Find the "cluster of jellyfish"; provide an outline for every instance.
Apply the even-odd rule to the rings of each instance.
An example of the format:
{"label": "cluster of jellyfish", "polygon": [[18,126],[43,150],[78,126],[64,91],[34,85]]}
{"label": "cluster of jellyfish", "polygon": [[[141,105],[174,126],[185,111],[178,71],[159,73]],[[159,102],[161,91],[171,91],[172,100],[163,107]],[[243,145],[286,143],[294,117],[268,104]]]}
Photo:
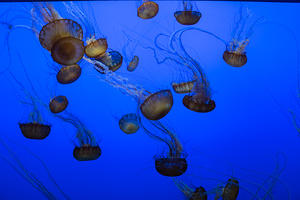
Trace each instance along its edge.
{"label": "cluster of jellyfish", "polygon": [[[101,80],[135,100],[138,107],[137,112],[123,115],[118,122],[121,131],[127,134],[133,134],[142,129],[149,137],[166,145],[168,152],[154,156],[156,171],[161,175],[168,177],[173,177],[176,185],[190,200],[206,200],[211,193],[217,194],[214,199],[237,200],[239,192],[239,181],[235,178],[229,178],[218,192],[208,192],[204,187],[200,186],[194,189],[189,188],[184,182],[177,179],[188,171],[187,155],[177,135],[160,121],[170,112],[173,106],[173,98],[172,91],[168,88],[152,92],[139,85],[131,83],[129,79],[117,73],[124,61],[129,72],[134,72],[142,58],[132,52],[131,55],[108,49],[108,39],[98,32],[94,23],[82,9],[72,2],[61,4],[64,9],[64,15],[56,9],[49,3],[34,3],[30,13],[32,26],[28,27],[36,36],[42,48],[48,51],[54,63],[61,66],[56,75],[57,82],[63,85],[75,82],[81,75],[80,63],[85,62],[99,73]],[[211,87],[203,66],[187,52],[182,40],[182,36],[185,32],[194,30],[207,34],[222,42],[225,47],[223,58],[226,63],[233,67],[242,67],[248,62],[245,49],[248,44],[255,23],[248,28],[247,23],[248,17],[244,17],[241,10],[239,19],[232,38],[229,42],[214,34],[205,30],[190,26],[197,24],[202,16],[193,2],[183,0],[181,10],[174,12],[175,21],[184,26],[170,35],[158,34],[154,39],[154,47],[146,47],[152,51],[158,64],[162,64],[167,61],[173,62],[189,72],[189,79],[181,82],[172,82],[171,86],[174,92],[185,95],[182,100],[182,104],[189,110],[200,113],[212,112],[216,107],[216,103],[212,96]],[[59,95],[52,97],[48,103],[43,102],[33,87],[28,89],[10,73],[13,80],[25,94],[33,109],[28,123],[19,123],[20,130],[24,137],[35,140],[43,140],[51,133],[51,125],[43,120],[39,108],[44,108],[50,114],[56,118],[72,125],[76,130],[76,141],[74,141],[73,157],[79,161],[89,161],[96,160],[101,156],[102,152],[93,132],[89,130],[81,120],[67,110],[69,101],[65,95]],[[159,5],[153,1],[143,0],[137,8],[137,17],[144,20],[153,19],[159,12]],[[169,45],[162,45],[158,42],[160,38],[167,38]],[[44,189],[40,189],[48,199],[55,199]],[[10,30],[16,28],[20,25],[11,24]],[[161,61],[158,55],[166,55]]]}

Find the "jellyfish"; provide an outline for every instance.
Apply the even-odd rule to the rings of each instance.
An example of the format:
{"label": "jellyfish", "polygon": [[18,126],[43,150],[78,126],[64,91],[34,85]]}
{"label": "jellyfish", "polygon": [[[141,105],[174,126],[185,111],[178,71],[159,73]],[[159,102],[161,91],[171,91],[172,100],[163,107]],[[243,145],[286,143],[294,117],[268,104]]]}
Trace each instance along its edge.
{"label": "jellyfish", "polygon": [[172,92],[169,90],[162,90],[148,96],[143,102],[140,107],[142,113],[147,119],[152,120],[158,120],[162,118],[168,114],[171,109],[173,105],[173,99]]}
{"label": "jellyfish", "polygon": [[142,19],[150,19],[156,16],[159,10],[159,8],[158,4],[153,1],[147,0],[142,0],[142,4],[138,7],[137,12],[137,16],[141,18]]}
{"label": "jellyfish", "polygon": [[[164,176],[171,177],[175,177],[180,176],[186,172],[188,165],[186,159],[187,156],[183,149],[182,145],[179,140],[178,137],[159,121],[154,121],[148,120],[151,125],[155,131],[153,131],[146,127],[140,119],[140,125],[148,136],[166,144],[168,148],[168,152],[154,156],[155,162],[155,168],[158,173]],[[140,112],[138,110],[138,116],[140,116]]]}
{"label": "jellyfish", "polygon": [[199,11],[194,10],[193,7],[195,7],[195,5],[193,5],[191,1],[187,0],[184,0],[182,1],[183,5],[183,10],[181,11],[177,11],[174,13],[175,19],[176,17],[177,22],[183,25],[193,25],[197,23],[200,19],[202,15]]}
{"label": "jellyfish", "polygon": [[[42,47],[51,52],[51,56],[54,61],[60,64],[65,65],[72,65],[77,63],[83,57],[84,53],[83,31],[81,25],[72,19],[68,19],[62,18],[55,8],[49,3],[41,4],[34,4],[35,6],[32,10],[32,14],[33,24],[43,25],[38,35],[39,40]],[[32,27],[36,30],[38,27]]]}
{"label": "jellyfish", "polygon": [[63,66],[62,66],[56,75],[56,78],[59,83],[64,84],[68,84],[72,83],[78,79],[80,77],[81,73],[81,69],[79,65],[77,64],[73,64],[75,65]]}
{"label": "jellyfish", "polygon": [[74,141],[73,157],[78,161],[88,161],[97,160],[100,156],[102,152],[101,149],[98,144],[95,137],[91,131],[87,129],[87,127],[82,123],[83,122],[71,113],[67,112],[64,112],[64,114],[59,114],[54,116],[65,122],[70,124],[76,128],[76,141]]}
{"label": "jellyfish", "polygon": [[[4,139],[0,138],[0,145],[5,149],[6,153],[2,155],[0,155],[0,160],[2,160],[10,166],[11,168],[34,188],[42,194],[46,199],[53,200],[58,199],[58,197],[51,192],[42,181],[38,178],[36,174],[23,164],[18,155],[8,146],[7,142],[4,141]],[[40,162],[43,168],[46,172],[49,178],[63,197],[63,198],[68,200],[70,199],[61,188],[56,181],[50,172],[50,171],[47,166],[41,158],[40,158],[34,153],[28,149],[26,147],[19,144],[15,144],[19,147],[22,147],[23,152],[26,152],[32,156],[38,161]]]}
{"label": "jellyfish", "polygon": [[67,108],[68,104],[68,99],[64,96],[56,96],[50,100],[49,107],[51,112],[54,113],[59,113],[63,111]]}
{"label": "jellyfish", "polygon": [[122,49],[122,53],[124,57],[124,62],[127,67],[127,71],[132,72],[138,67],[140,58],[138,57],[140,56],[135,55],[135,52],[138,44],[135,39],[130,38],[125,32],[123,32],[127,40],[126,44],[124,45]]}
{"label": "jellyfish", "polygon": [[244,6],[241,6],[239,12],[238,18],[234,29],[233,29],[231,41],[226,45],[226,49],[223,54],[223,60],[229,65],[233,67],[240,67],[244,66],[247,62],[246,48],[249,43],[251,35],[253,34],[253,31],[254,27],[262,18],[255,19],[253,15],[249,9],[248,8],[244,8]]}
{"label": "jellyfish", "polygon": [[[161,64],[167,61],[170,61],[180,66],[185,69],[191,71],[192,75],[191,79],[180,83],[174,82],[173,81],[172,86],[176,93],[190,93],[185,95],[182,102],[185,107],[192,111],[198,112],[205,113],[209,112],[215,109],[216,105],[214,100],[212,100],[211,93],[210,85],[205,73],[200,64],[193,58],[189,55],[183,45],[182,38],[183,33],[189,30],[199,30],[196,28],[186,28],[175,31],[171,36],[164,34],[159,34],[155,37],[155,41],[154,41],[156,49],[150,47],[146,47],[152,50],[155,58],[158,64]],[[165,37],[169,39],[169,48],[164,47],[158,43],[158,38]],[[157,53],[157,49],[158,50],[167,54],[167,55],[163,60],[159,60]]]}
{"label": "jellyfish", "polygon": [[[117,51],[108,51],[110,52],[105,52],[104,54],[97,58],[95,59],[98,61],[102,63],[108,67],[110,71],[114,72],[118,70],[121,66],[123,61],[123,58],[121,54]],[[97,69],[100,73],[104,74],[105,72],[102,66],[101,65],[97,65]]]}
{"label": "jellyfish", "polygon": [[122,131],[127,134],[132,134],[138,131],[139,127],[139,121],[140,121],[138,117],[135,113],[130,113],[122,116],[122,117],[119,121],[119,126]]}

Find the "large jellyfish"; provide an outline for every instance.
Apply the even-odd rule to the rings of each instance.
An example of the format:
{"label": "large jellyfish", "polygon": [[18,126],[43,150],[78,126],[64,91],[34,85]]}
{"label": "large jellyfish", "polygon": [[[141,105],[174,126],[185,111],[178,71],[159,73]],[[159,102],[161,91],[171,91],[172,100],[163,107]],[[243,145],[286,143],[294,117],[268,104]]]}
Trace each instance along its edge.
{"label": "large jellyfish", "polygon": [[158,4],[153,1],[149,0],[141,0],[141,5],[138,7],[137,12],[137,16],[141,18],[142,19],[150,19],[156,16],[158,12],[159,8]]}
{"label": "large jellyfish", "polygon": [[199,11],[197,11],[196,3],[192,2],[189,0],[182,0],[183,8],[183,10],[177,11],[174,13],[175,19],[176,17],[177,22],[183,25],[193,25],[197,23],[200,19],[202,15]]}
{"label": "large jellyfish", "polygon": [[[30,169],[23,164],[19,157],[7,144],[4,140],[5,139],[0,138],[0,145],[5,149],[6,153],[2,155],[0,155],[0,160],[2,160],[6,163],[12,168],[26,181],[33,187],[42,194],[45,198],[50,200],[54,200],[58,199],[58,197],[48,189],[45,185]],[[63,198],[68,200],[70,199],[63,191],[54,178],[51,174],[50,171],[45,163],[35,154],[31,151],[25,147],[23,147],[21,152],[26,152],[32,156],[38,161],[39,161],[46,172],[49,178],[63,197]],[[18,146],[20,147],[19,143]]]}
{"label": "large jellyfish", "polygon": [[76,160],[81,161],[88,161],[95,160],[99,158],[101,154],[101,150],[95,137],[91,131],[84,125],[82,121],[72,114],[68,112],[64,112],[66,113],[60,115],[60,114],[54,116],[56,117],[67,123],[69,123],[76,128],[76,140],[78,141],[74,141],[75,148],[74,148],[73,152],[73,156]]}
{"label": "large jellyfish", "polygon": [[178,137],[159,121],[153,121],[149,120],[149,122],[152,126],[153,130],[146,127],[144,121],[143,123],[141,119],[140,124],[144,130],[146,134],[152,138],[157,140],[166,144],[168,148],[168,152],[165,154],[156,155],[154,158],[155,160],[155,168],[158,173],[164,176],[171,177],[175,177],[180,176],[186,172],[188,165],[186,159],[187,156],[183,149],[182,145],[179,140]]}

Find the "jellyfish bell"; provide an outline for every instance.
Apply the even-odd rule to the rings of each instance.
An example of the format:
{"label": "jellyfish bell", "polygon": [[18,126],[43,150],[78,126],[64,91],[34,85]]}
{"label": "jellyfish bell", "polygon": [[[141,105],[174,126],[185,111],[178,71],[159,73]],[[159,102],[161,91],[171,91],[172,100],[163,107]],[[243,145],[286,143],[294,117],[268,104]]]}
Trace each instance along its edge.
{"label": "jellyfish bell", "polygon": [[193,94],[195,95],[185,95],[182,102],[183,102],[183,105],[190,110],[197,112],[205,113],[210,112],[215,109],[216,106],[215,101],[210,99],[206,101],[203,101],[202,98],[197,96],[197,94]]}
{"label": "jellyfish bell", "polygon": [[155,159],[155,168],[158,173],[164,176],[173,177],[175,177],[180,176],[186,172],[188,166],[185,155],[181,154],[180,156],[156,156]]}
{"label": "jellyfish bell", "polygon": [[225,200],[236,200],[239,192],[239,182],[235,179],[229,179],[227,182],[227,183],[223,190],[222,197]]}
{"label": "jellyfish bell", "polygon": [[158,120],[162,118],[168,114],[171,109],[173,105],[173,96],[171,91],[169,90],[161,90],[148,96],[140,106],[140,109],[142,113],[147,119],[152,120]]}
{"label": "jellyfish bell", "polygon": [[195,81],[189,81],[185,82],[182,82],[178,83],[174,82],[172,83],[172,87],[174,91],[175,92],[180,94],[189,93],[192,91],[193,87],[194,87]]}
{"label": "jellyfish bell", "polygon": [[57,96],[53,98],[52,98],[49,104],[50,111],[53,113],[59,113],[63,111],[67,108],[68,104],[68,101],[66,97],[64,96]]}
{"label": "jellyfish bell", "polygon": [[131,113],[123,116],[122,117],[119,121],[119,126],[122,131],[127,134],[132,134],[138,131],[139,127],[139,118],[135,113]]}
{"label": "jellyfish bell", "polygon": [[129,63],[127,67],[127,70],[130,72],[134,71],[137,67],[139,63],[139,57],[138,56],[134,56],[130,62]]}
{"label": "jellyfish bell", "polygon": [[63,37],[55,42],[52,47],[51,50],[51,55],[53,60],[58,63],[64,65],[72,65],[77,63],[84,55],[84,43],[82,40],[72,37]]}
{"label": "jellyfish bell", "polygon": [[81,26],[76,22],[70,19],[59,19],[52,21],[43,26],[40,32],[39,33],[39,39],[41,46],[50,52],[52,48],[55,43],[59,40],[66,37],[70,37],[75,38],[79,40],[83,40],[83,31]]}
{"label": "jellyfish bell", "polygon": [[205,189],[201,186],[197,188],[196,188],[194,192],[192,194],[191,198],[188,200],[207,200],[207,193]]}
{"label": "jellyfish bell", "polygon": [[[118,70],[121,66],[123,61],[123,58],[121,54],[117,51],[109,51],[111,52],[107,52],[100,56],[101,57],[96,58],[96,60],[102,63],[107,66],[108,66],[109,70],[114,72]],[[98,64],[96,64],[96,68],[100,73],[105,74],[105,69],[103,67]]]}
{"label": "jellyfish bell", "polygon": [[101,154],[101,150],[99,146],[84,145],[79,147],[76,146],[73,151],[73,156],[76,160],[81,161],[88,161],[95,160],[99,158]]}
{"label": "jellyfish bell", "polygon": [[58,82],[62,84],[68,84],[72,83],[78,79],[80,77],[81,73],[81,69],[79,65],[77,64],[73,64],[75,65],[64,66],[60,69],[56,76]]}
{"label": "jellyfish bell", "polygon": [[100,38],[96,40],[96,39],[93,38],[89,40],[88,39],[87,44],[84,49],[85,54],[90,58],[95,58],[100,56],[105,53],[108,47],[107,40],[104,38]]}
{"label": "jellyfish bell", "polygon": [[49,134],[52,126],[44,124],[35,122],[30,122],[32,123],[19,123],[19,126],[24,137],[28,138],[29,139],[35,139],[40,140],[45,139]]}
{"label": "jellyfish bell", "polygon": [[138,7],[137,13],[138,17],[140,17],[142,19],[150,19],[156,16],[159,10],[159,8],[158,4],[152,1],[148,0],[143,0],[142,6]]}
{"label": "jellyfish bell", "polygon": [[240,67],[244,66],[247,62],[247,58],[246,53],[242,52],[244,53],[234,52],[236,51],[230,51],[226,50],[223,54],[223,58],[225,62],[229,65],[233,67]]}
{"label": "jellyfish bell", "polygon": [[193,25],[197,23],[200,19],[202,15],[202,14],[194,9],[193,10],[193,5],[190,1],[184,0],[183,3],[183,10],[179,11],[177,11],[174,13],[175,19],[176,17],[177,22],[183,25]]}

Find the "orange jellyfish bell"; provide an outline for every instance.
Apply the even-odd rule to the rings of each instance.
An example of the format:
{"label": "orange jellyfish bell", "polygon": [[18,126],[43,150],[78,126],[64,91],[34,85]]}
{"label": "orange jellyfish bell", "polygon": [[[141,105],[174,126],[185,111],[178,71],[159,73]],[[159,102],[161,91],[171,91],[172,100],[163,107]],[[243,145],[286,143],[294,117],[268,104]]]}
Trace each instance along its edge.
{"label": "orange jellyfish bell", "polygon": [[134,56],[130,62],[127,67],[127,69],[129,72],[133,72],[137,67],[139,63],[139,57],[138,56]]}
{"label": "orange jellyfish bell", "polygon": [[194,192],[192,194],[191,198],[188,200],[207,200],[207,193],[205,189],[201,186],[197,188],[196,188]]}
{"label": "orange jellyfish bell", "polygon": [[39,123],[34,122],[32,123],[19,123],[19,126],[24,137],[28,138],[29,139],[35,139],[40,140],[45,139],[49,134],[52,126]]}
{"label": "orange jellyfish bell", "polygon": [[158,12],[159,8],[158,4],[152,1],[146,0],[144,0],[144,2],[138,9],[137,13],[138,17],[142,18],[143,19],[150,19],[156,16]]}
{"label": "orange jellyfish bell", "polygon": [[185,158],[183,157],[158,157],[156,158],[155,159],[155,168],[158,173],[164,176],[172,177],[176,177],[181,175],[184,174],[187,169],[187,162]]}
{"label": "orange jellyfish bell", "polygon": [[76,147],[74,148],[73,152],[73,156],[76,160],[81,161],[88,161],[95,160],[99,158],[101,154],[101,150],[99,146],[83,145],[84,146]]}
{"label": "orange jellyfish bell", "polygon": [[237,52],[233,51],[230,51],[226,50],[223,54],[223,58],[226,63],[231,66],[236,67],[240,67],[244,66],[247,62],[247,57],[245,53],[244,52],[242,53]]}
{"label": "orange jellyfish bell", "polygon": [[140,120],[138,116],[134,113],[130,113],[123,116],[122,117],[119,121],[119,126],[122,131],[127,134],[132,134],[138,131],[139,127],[139,120]]}
{"label": "orange jellyfish bell", "polygon": [[81,69],[79,65],[75,64],[73,65],[65,66],[61,68],[59,72],[57,73],[56,77],[58,82],[62,84],[67,84],[71,83],[75,81],[80,77],[81,73]]}
{"label": "orange jellyfish bell", "polygon": [[83,41],[73,37],[64,37],[55,42],[51,49],[51,55],[54,61],[60,64],[65,65],[72,65],[77,63],[84,55],[84,45]]}
{"label": "orange jellyfish bell", "polygon": [[223,191],[222,198],[225,200],[236,200],[239,192],[239,182],[237,180],[233,179],[229,179]]}
{"label": "orange jellyfish bell", "polygon": [[100,38],[96,40],[94,39],[92,39],[87,41],[87,45],[85,46],[84,51],[87,56],[91,58],[95,58],[100,56],[105,53],[108,47],[107,40],[104,38]]}
{"label": "orange jellyfish bell", "polygon": [[200,19],[202,15],[200,12],[196,11],[185,10],[183,11],[177,11],[174,13],[175,19],[176,17],[177,22],[183,25],[193,25],[197,23]]}
{"label": "orange jellyfish bell", "polygon": [[66,97],[64,96],[57,96],[52,99],[51,100],[49,104],[50,111],[53,113],[59,113],[63,111],[67,108],[68,104],[68,101]]}
{"label": "orange jellyfish bell", "polygon": [[204,101],[195,94],[193,95],[185,95],[182,102],[183,102],[184,106],[190,110],[197,112],[206,113],[211,111],[215,109],[216,105],[214,100],[209,99],[208,101]]}
{"label": "orange jellyfish bell", "polygon": [[[118,70],[121,66],[123,61],[123,58],[121,54],[117,51],[110,51],[105,53],[101,56],[95,59],[100,62],[101,62],[105,65],[108,66],[109,70],[113,71],[114,72]],[[104,75],[105,71],[101,65],[96,64],[97,70]]]}
{"label": "orange jellyfish bell", "polygon": [[177,83],[173,82],[172,85],[172,87],[175,92],[180,94],[189,93],[191,92],[194,86],[195,82],[196,81],[189,81],[185,82]]}
{"label": "orange jellyfish bell", "polygon": [[173,105],[173,99],[172,92],[169,90],[162,90],[152,94],[146,98],[142,104],[141,103],[140,109],[142,113],[147,119],[152,120],[158,120],[162,118],[169,113]]}

